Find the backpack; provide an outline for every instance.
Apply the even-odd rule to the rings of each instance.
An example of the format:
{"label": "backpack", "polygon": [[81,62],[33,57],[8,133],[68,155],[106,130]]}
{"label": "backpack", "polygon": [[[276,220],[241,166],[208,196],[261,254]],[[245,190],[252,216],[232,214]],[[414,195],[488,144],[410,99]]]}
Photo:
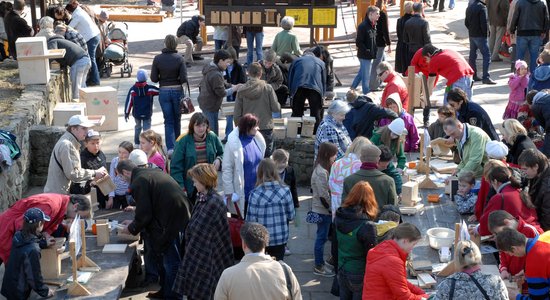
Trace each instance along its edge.
{"label": "backpack", "polygon": [[9,132],[8,131],[0,130],[0,144],[4,144],[5,145],[9,148],[10,152],[10,156],[12,160],[14,160],[18,159],[21,155],[21,151],[19,146],[16,141],[16,136]]}

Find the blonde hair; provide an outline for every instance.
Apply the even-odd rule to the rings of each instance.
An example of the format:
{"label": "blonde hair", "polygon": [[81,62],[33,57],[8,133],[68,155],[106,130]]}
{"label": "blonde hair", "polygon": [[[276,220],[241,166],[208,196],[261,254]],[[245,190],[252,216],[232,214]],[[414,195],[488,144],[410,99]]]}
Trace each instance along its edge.
{"label": "blonde hair", "polygon": [[196,180],[203,185],[204,185],[207,190],[211,190],[216,188],[218,183],[217,184],[218,175],[217,171],[213,164],[203,163],[199,163],[187,171],[187,176]]}
{"label": "blonde hair", "polygon": [[284,149],[279,148],[281,149],[276,149],[272,154],[271,156],[272,160],[276,163],[288,163],[289,157],[289,152]]}
{"label": "blonde hair", "polygon": [[257,179],[256,186],[258,186],[266,182],[270,182],[275,181],[281,183],[281,181],[278,173],[277,170],[275,162],[270,158],[265,158],[259,163],[257,171]]}
{"label": "blonde hair", "polygon": [[153,150],[149,155],[148,153],[148,158],[152,157],[157,152],[165,156],[163,152],[162,145],[162,137],[152,129],[150,129],[141,133],[140,136],[141,137],[148,141],[148,142],[153,144]]}
{"label": "blonde hair", "polygon": [[373,143],[367,138],[362,136],[357,136],[353,141],[352,143],[347,149],[344,156],[348,156],[351,152],[359,157],[361,154],[361,150],[365,145],[369,145]]}
{"label": "blonde hair", "polygon": [[404,13],[407,14],[412,14],[413,10],[413,6],[414,2],[412,1],[405,1],[404,4]]}
{"label": "blonde hair", "polygon": [[479,249],[477,245],[469,240],[464,241],[459,241],[456,247],[454,256],[455,266],[460,270],[462,270],[482,264],[482,257]]}
{"label": "blonde hair", "polygon": [[503,162],[499,160],[494,159],[490,159],[487,163],[485,163],[483,170],[483,177],[488,178],[488,174],[492,171],[493,168],[502,166],[506,167],[506,164]]}
{"label": "blonde hair", "polygon": [[518,120],[514,119],[507,119],[503,121],[501,129],[502,133],[508,137],[507,140],[510,144],[514,144],[516,140],[518,135],[527,135],[527,131],[525,128]]}

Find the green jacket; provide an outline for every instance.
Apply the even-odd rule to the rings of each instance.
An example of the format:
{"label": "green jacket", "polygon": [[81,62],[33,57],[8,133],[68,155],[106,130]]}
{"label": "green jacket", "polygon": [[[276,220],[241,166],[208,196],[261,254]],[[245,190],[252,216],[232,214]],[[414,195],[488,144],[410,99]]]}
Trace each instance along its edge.
{"label": "green jacket", "polygon": [[344,185],[342,199],[345,199],[355,184],[361,181],[367,181],[371,186],[374,192],[379,208],[382,208],[385,204],[397,205],[398,201],[394,179],[380,171],[376,169],[369,170],[361,169],[344,179]]}
{"label": "green jacket", "polygon": [[486,148],[486,144],[490,139],[483,129],[464,123],[464,134],[466,134],[466,140],[463,146],[461,145],[460,140],[455,141],[457,145],[458,152],[461,160],[457,167],[458,175],[465,171],[472,171],[476,179],[482,176],[484,164],[488,161],[485,150]]}
{"label": "green jacket", "polygon": [[[171,169],[170,175],[176,180],[181,187],[184,187],[190,197],[194,190],[193,181],[189,178],[187,178],[187,171],[197,164],[196,159],[195,143],[192,135],[187,134],[176,142],[170,165]],[[221,165],[223,154],[223,147],[221,142],[218,137],[211,131],[207,133],[206,142],[207,159],[208,163],[212,163],[217,159],[219,159]]]}
{"label": "green jacket", "polygon": [[[397,150],[397,146],[385,145],[389,147],[390,147],[391,151],[396,155],[397,159],[397,168],[402,169],[402,171],[405,167],[406,159],[406,157],[404,153],[404,142],[403,142],[398,146]],[[370,141],[375,145],[379,146],[383,143],[380,140],[381,135],[380,134],[376,129],[370,139]],[[393,163],[389,163],[388,168],[389,172],[393,171],[395,167]]]}

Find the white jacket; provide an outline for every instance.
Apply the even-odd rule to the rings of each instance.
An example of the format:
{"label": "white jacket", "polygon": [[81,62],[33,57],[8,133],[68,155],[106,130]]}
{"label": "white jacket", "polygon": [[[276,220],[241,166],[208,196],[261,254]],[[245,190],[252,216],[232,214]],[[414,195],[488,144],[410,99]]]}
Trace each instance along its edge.
{"label": "white jacket", "polygon": [[87,42],[91,39],[95,37],[101,33],[96,23],[92,19],[89,14],[80,7],[77,7],[74,11],[69,25],[79,32]]}
{"label": "white jacket", "polygon": [[[229,135],[225,146],[222,167],[222,178],[224,194],[226,195],[236,193],[239,197],[238,204],[242,215],[244,212],[245,197],[244,188],[244,159],[243,148],[239,136],[239,128],[235,127],[233,131]],[[262,156],[265,154],[266,146],[265,140],[258,130],[254,138],[255,142],[259,146]],[[228,205],[231,211],[232,205]]]}

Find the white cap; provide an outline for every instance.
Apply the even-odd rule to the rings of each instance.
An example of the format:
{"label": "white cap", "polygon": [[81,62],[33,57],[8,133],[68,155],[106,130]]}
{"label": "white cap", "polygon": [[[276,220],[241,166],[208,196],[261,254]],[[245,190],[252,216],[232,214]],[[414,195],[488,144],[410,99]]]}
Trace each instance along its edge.
{"label": "white cap", "polygon": [[393,133],[400,136],[400,135],[407,134],[407,130],[406,132],[404,121],[400,118],[395,118],[388,126],[388,127],[391,131]]}
{"label": "white cap", "polygon": [[70,126],[80,126],[88,128],[95,126],[93,125],[95,124],[90,121],[89,121],[87,117],[83,115],[73,115],[68,121],[67,125]]}
{"label": "white cap", "polygon": [[498,141],[488,141],[486,145],[486,152],[489,158],[498,159],[505,159],[509,151],[508,147],[503,143]]}
{"label": "white cap", "polygon": [[147,164],[148,162],[147,154],[142,150],[138,149],[136,149],[132,151],[129,156],[129,160],[133,162],[136,166],[142,166]]}

